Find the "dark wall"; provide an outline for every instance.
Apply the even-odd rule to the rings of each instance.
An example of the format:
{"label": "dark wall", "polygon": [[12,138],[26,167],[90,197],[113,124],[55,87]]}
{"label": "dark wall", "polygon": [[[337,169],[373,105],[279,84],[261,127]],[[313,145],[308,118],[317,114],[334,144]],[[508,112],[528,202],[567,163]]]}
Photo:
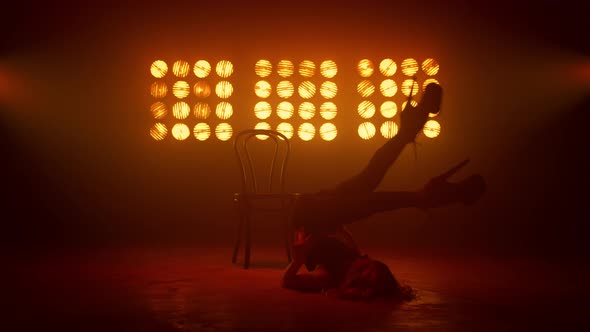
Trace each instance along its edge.
{"label": "dark wall", "polygon": [[[477,171],[487,178],[490,191],[474,208],[455,206],[430,212],[430,216],[413,209],[382,214],[352,227],[362,243],[432,248],[449,247],[543,252],[581,250],[585,241],[582,194],[576,194],[587,178],[583,144],[586,140],[583,125],[588,119],[588,78],[576,74],[588,63],[587,46],[576,37],[581,23],[572,14],[539,5],[535,8],[543,14],[532,14],[531,7],[469,7],[427,4],[404,5],[381,1],[352,4],[300,2],[293,4],[259,2],[256,8],[226,4],[139,4],[122,6],[61,4],[53,7],[20,4],[22,16],[2,28],[9,33],[3,47],[0,65],[2,102],[2,173],[6,175],[3,226],[6,245],[198,245],[212,243],[231,243],[234,234],[230,194],[238,188],[238,176],[230,142],[154,141],[147,135],[150,125],[149,66],[154,59],[226,56],[245,68],[261,57],[332,58],[345,69],[363,57],[437,57],[441,63],[441,78],[445,91],[442,135],[435,140],[421,140],[416,161],[411,148],[406,150],[383,182],[381,190],[415,190],[432,176],[468,156],[472,162],[457,179]],[[382,141],[362,142],[355,134],[354,91],[343,89],[338,98],[343,110],[336,121],[341,130],[336,142],[293,142],[294,155],[289,171],[289,190],[312,191],[334,184],[359,170]],[[250,113],[237,111],[234,122],[245,128],[255,123]],[[253,97],[244,93],[235,98],[249,106]],[[246,85],[250,75],[236,73],[236,81]],[[353,79],[353,71],[340,70],[341,80]]]}

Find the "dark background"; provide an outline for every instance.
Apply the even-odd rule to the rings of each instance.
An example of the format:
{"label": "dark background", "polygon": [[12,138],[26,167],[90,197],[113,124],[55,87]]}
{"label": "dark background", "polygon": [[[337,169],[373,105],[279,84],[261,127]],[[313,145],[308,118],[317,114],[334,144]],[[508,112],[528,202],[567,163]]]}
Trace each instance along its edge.
{"label": "dark background", "polygon": [[[232,193],[239,189],[239,179],[230,142],[193,140],[156,142],[147,135],[153,122],[149,110],[149,64],[157,59],[229,58],[241,69],[261,58],[334,59],[340,66],[339,78],[344,82],[360,58],[436,57],[441,63],[441,82],[446,91],[441,118],[443,133],[435,140],[421,140],[416,161],[410,148],[406,150],[381,185],[380,190],[415,190],[431,177],[468,156],[473,160],[455,179],[474,173],[484,174],[489,186],[487,194],[474,207],[453,206],[432,211],[430,215],[411,209],[382,214],[352,228],[361,244],[424,249],[478,251],[513,254],[578,254],[587,252],[586,204],[588,179],[587,142],[590,72],[584,10],[566,2],[474,5],[452,3],[369,1],[345,3],[332,1],[264,2],[235,3],[230,2],[76,3],[42,4],[10,1],[3,12],[0,57],[0,145],[2,184],[1,242],[6,248],[31,249],[90,246],[189,246],[232,245],[235,221],[231,205]],[[313,191],[334,184],[359,170],[383,140],[361,141],[356,134],[357,118],[351,95],[343,88],[338,97],[341,113],[335,121],[341,131],[334,142],[294,140],[287,187],[293,191]],[[250,110],[237,111],[233,121],[245,128],[255,123]],[[254,73],[235,73],[238,84],[248,84]],[[245,105],[253,104],[253,97],[245,93],[235,97]],[[273,238],[271,227],[260,227],[260,237]]]}

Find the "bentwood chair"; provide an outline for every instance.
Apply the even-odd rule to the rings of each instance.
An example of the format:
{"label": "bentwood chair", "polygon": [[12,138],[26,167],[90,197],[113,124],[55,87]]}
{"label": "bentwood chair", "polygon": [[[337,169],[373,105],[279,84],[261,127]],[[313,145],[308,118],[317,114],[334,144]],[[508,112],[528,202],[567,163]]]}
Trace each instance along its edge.
{"label": "bentwood chair", "polygon": [[236,134],[234,141],[234,148],[238,163],[241,177],[241,191],[234,194],[234,204],[239,215],[237,237],[231,262],[235,264],[243,239],[244,243],[244,268],[249,268],[250,264],[251,242],[251,223],[256,215],[270,215],[282,224],[287,260],[291,262],[291,254],[292,230],[290,224],[293,210],[298,194],[285,192],[285,173],[291,150],[290,142],[286,136],[274,130],[249,129]]}

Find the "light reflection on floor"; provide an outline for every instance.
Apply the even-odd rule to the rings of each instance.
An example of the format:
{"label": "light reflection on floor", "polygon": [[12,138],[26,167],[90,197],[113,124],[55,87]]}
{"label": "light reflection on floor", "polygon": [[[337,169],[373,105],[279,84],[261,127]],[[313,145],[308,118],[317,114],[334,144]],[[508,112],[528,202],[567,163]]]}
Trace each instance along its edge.
{"label": "light reflection on floor", "polygon": [[589,306],[583,300],[587,290],[579,288],[590,275],[584,265],[557,266],[547,262],[530,259],[497,259],[477,257],[436,257],[421,255],[401,256],[382,251],[369,252],[374,257],[385,261],[401,281],[413,287],[418,295],[415,300],[405,303],[359,303],[339,300],[316,294],[304,294],[282,289],[279,282],[284,263],[281,250],[258,250],[253,269],[245,270],[229,262],[230,248],[217,249],[117,250],[83,253],[65,252],[18,264],[16,279],[10,282],[9,299],[14,295],[13,304],[6,312],[14,325],[9,331],[42,330],[79,331],[82,325],[85,331],[302,331],[489,331],[561,330],[587,323],[586,313]]}

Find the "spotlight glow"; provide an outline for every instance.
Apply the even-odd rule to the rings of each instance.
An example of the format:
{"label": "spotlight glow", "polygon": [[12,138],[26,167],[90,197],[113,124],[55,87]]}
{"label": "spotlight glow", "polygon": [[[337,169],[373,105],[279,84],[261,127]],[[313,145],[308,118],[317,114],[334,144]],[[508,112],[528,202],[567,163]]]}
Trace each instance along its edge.
{"label": "spotlight glow", "polygon": [[206,123],[197,123],[194,128],[193,131],[194,136],[197,140],[201,141],[205,141],[206,140],[210,137],[211,133],[211,131],[210,126]]}
{"label": "spotlight glow", "polygon": [[216,88],[215,90],[218,97],[224,99],[229,98],[233,93],[233,88],[232,84],[228,81],[221,81],[216,84]]}
{"label": "spotlight glow", "polygon": [[293,116],[294,112],[294,106],[289,102],[284,101],[280,103],[279,103],[276,110],[277,114],[278,117],[285,120],[289,119]]}
{"label": "spotlight glow", "polygon": [[255,73],[260,77],[265,77],[269,76],[272,72],[272,66],[271,62],[267,60],[261,59],[256,62],[255,67]]}
{"label": "spotlight glow", "polygon": [[210,107],[208,103],[201,102],[197,102],[199,103],[196,103],[193,109],[194,116],[198,119],[207,119],[210,115],[211,111]]}
{"label": "spotlight glow", "polygon": [[150,94],[155,98],[162,98],[166,96],[167,94],[168,89],[166,84],[162,82],[152,82],[150,89]]}
{"label": "spotlight glow", "polygon": [[375,136],[376,130],[375,126],[370,122],[364,122],[359,125],[358,130],[358,136],[365,140],[369,140]]}
{"label": "spotlight glow", "polygon": [[283,134],[284,135],[289,139],[291,139],[292,138],[294,134],[294,130],[293,126],[289,123],[285,122],[281,122],[277,127],[276,131]]}
{"label": "spotlight glow", "polygon": [[156,102],[150,106],[150,110],[155,120],[156,119],[162,119],[166,117],[167,113],[168,112],[165,104],[161,102]]}
{"label": "spotlight glow", "polygon": [[320,109],[320,113],[321,117],[327,120],[331,120],[335,118],[337,114],[337,107],[334,103],[330,102],[325,102],[321,104]]}
{"label": "spotlight glow", "polygon": [[440,68],[439,64],[436,60],[432,58],[427,58],[429,59],[424,60],[422,64],[422,70],[429,76],[433,76],[437,74]]}
{"label": "spotlight glow", "polygon": [[230,118],[233,114],[233,107],[230,103],[226,102],[221,102],[217,104],[216,108],[216,112],[215,112],[217,117],[222,120],[226,120]]}
{"label": "spotlight glow", "polygon": [[395,122],[391,121],[386,121],[381,125],[380,130],[381,133],[384,138],[389,139],[393,138],[398,132],[398,126]]}
{"label": "spotlight glow", "polygon": [[337,135],[337,129],[335,125],[331,123],[324,123],[320,128],[320,136],[323,140],[328,141],[332,141]]}
{"label": "spotlight glow", "polygon": [[364,80],[357,84],[357,91],[361,97],[365,98],[371,96],[375,91],[375,87],[371,81],[367,80]]}
{"label": "spotlight glow", "polygon": [[[260,122],[256,124],[254,129],[258,129],[269,130],[271,129],[271,125],[266,122]],[[261,140],[265,140],[269,138],[269,136],[267,135],[256,135],[257,138]]]}
{"label": "spotlight glow", "polygon": [[186,139],[190,135],[190,131],[188,126],[182,123],[178,123],[173,126],[172,130],[172,134],[175,139],[181,141]]}
{"label": "spotlight glow", "polygon": [[255,93],[258,97],[262,98],[266,98],[270,96],[272,89],[271,85],[267,81],[261,80],[262,81],[258,81],[255,85]]}
{"label": "spotlight glow", "polygon": [[374,71],[374,67],[373,62],[367,59],[362,59],[364,60],[360,60],[357,66],[357,70],[360,76],[366,78],[371,77]]}
{"label": "spotlight glow", "polygon": [[418,94],[420,87],[418,83],[415,80],[411,79],[407,79],[403,81],[401,88],[402,93],[406,96],[410,96],[411,92],[413,97]]}
{"label": "spotlight glow", "polygon": [[211,72],[211,66],[208,61],[204,60],[198,60],[195,64],[193,70],[194,74],[199,78],[204,78],[208,76]]}
{"label": "spotlight glow", "polygon": [[183,60],[179,60],[174,62],[173,67],[173,74],[178,77],[185,77],[189,74],[190,68],[190,67],[189,63]]}
{"label": "spotlight glow", "polygon": [[397,84],[391,79],[387,79],[383,81],[382,81],[380,85],[380,91],[384,97],[393,97],[397,93],[398,87],[397,89]]}
{"label": "spotlight glow", "polygon": [[162,78],[167,74],[168,70],[168,68],[167,63],[161,60],[156,60],[151,64],[150,71],[153,77],[158,78]]}
{"label": "spotlight glow", "polygon": [[289,77],[293,75],[294,71],[294,66],[292,62],[288,60],[280,60],[277,66],[277,72],[279,76],[284,77]]}
{"label": "spotlight glow", "polygon": [[226,141],[230,139],[232,137],[233,133],[233,129],[230,124],[226,123],[221,123],[217,125],[215,130],[215,134],[218,139],[222,141]]}
{"label": "spotlight glow", "polygon": [[184,81],[178,81],[174,83],[172,91],[174,96],[175,96],[180,99],[183,99],[187,97],[190,93],[190,87],[188,83]]}
{"label": "spotlight glow", "polygon": [[434,138],[440,135],[441,127],[439,123],[435,120],[428,120],[425,124],[423,130],[424,135],[429,138]]}
{"label": "spotlight glow", "polygon": [[316,90],[316,86],[311,82],[309,81],[305,81],[299,84],[298,90],[299,94],[302,98],[307,99],[312,98],[315,94]]}
{"label": "spotlight glow", "polygon": [[416,60],[412,58],[408,58],[402,61],[401,67],[402,73],[407,76],[412,76],[416,74],[418,72],[419,68],[418,64]]}
{"label": "spotlight glow", "polygon": [[304,102],[299,105],[298,112],[299,115],[302,119],[307,120],[311,119],[315,116],[316,110],[315,106],[313,103],[309,102]]}
{"label": "spotlight glow", "polygon": [[381,104],[380,108],[380,112],[383,117],[388,118],[393,118],[397,113],[397,105],[395,102],[391,101],[386,101]]}
{"label": "spotlight glow", "polygon": [[313,139],[316,131],[314,126],[310,123],[304,123],[299,126],[298,131],[298,137],[304,141],[309,141]]}
{"label": "spotlight glow", "polygon": [[153,139],[158,141],[162,140],[167,136],[168,130],[166,126],[162,123],[156,123],[151,127],[150,131],[150,135]]}
{"label": "spotlight glow", "polygon": [[259,102],[255,105],[254,110],[255,116],[259,119],[265,119],[269,118],[272,112],[272,110],[271,106],[268,102],[264,101],[260,101],[262,102]]}
{"label": "spotlight glow", "polygon": [[185,102],[178,102],[173,105],[172,112],[174,117],[181,120],[187,118],[190,114],[190,106]]}
{"label": "spotlight glow", "polygon": [[325,77],[326,78],[332,78],[337,75],[338,70],[337,66],[335,62],[331,60],[326,60],[321,63],[320,68],[321,75]]}
{"label": "spotlight glow", "polygon": [[365,100],[360,103],[357,108],[358,112],[358,113],[362,118],[367,119],[373,117],[376,111],[376,107],[375,106],[371,101]]}
{"label": "spotlight glow", "polygon": [[199,81],[194,85],[193,90],[194,94],[199,98],[206,98],[210,96],[211,92],[211,88],[209,84],[207,82],[203,81]]}
{"label": "spotlight glow", "polygon": [[307,60],[303,60],[299,65],[299,74],[304,77],[310,77],[314,76],[316,67],[314,62]]}
{"label": "spotlight glow", "polygon": [[384,59],[380,62],[379,69],[382,74],[387,77],[391,77],[392,76],[396,73],[397,69],[397,65],[392,59],[388,58]]}
{"label": "spotlight glow", "polygon": [[330,99],[334,98],[337,94],[338,90],[336,83],[330,81],[327,81],[323,82],[320,88],[320,95],[326,99]]}
{"label": "spotlight glow", "polygon": [[227,60],[222,60],[217,63],[216,67],[216,71],[217,75],[223,78],[227,78],[232,75],[234,70],[233,63]]}
{"label": "spotlight glow", "polygon": [[277,85],[277,95],[282,98],[288,98],[294,95],[294,88],[293,84],[289,81],[280,81]]}

